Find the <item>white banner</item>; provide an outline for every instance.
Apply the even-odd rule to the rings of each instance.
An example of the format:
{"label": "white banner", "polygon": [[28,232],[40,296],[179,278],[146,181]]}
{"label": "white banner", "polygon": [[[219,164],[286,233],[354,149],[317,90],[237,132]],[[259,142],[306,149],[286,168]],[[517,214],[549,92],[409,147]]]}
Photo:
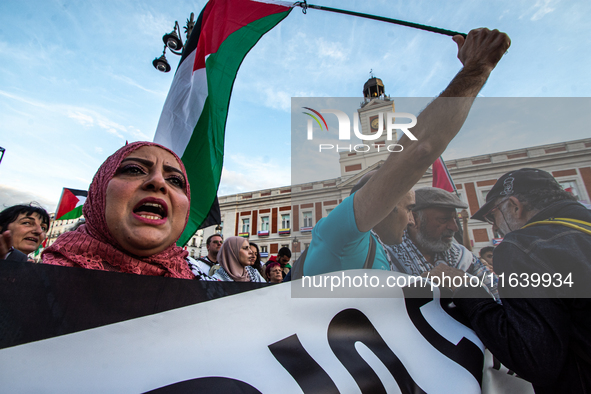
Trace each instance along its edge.
{"label": "white banner", "polygon": [[[230,392],[292,393],[331,392],[349,393],[372,392],[481,393],[478,379],[482,377],[483,345],[472,331],[452,317],[442,306],[436,289],[432,299],[405,299],[401,288],[391,288],[393,298],[291,298],[290,282],[122,322],[0,350],[0,393],[44,392],[100,393],[185,392],[192,390],[215,393]],[[370,274],[379,276],[384,282],[391,272],[373,270]],[[351,276],[367,271],[347,271]]]}

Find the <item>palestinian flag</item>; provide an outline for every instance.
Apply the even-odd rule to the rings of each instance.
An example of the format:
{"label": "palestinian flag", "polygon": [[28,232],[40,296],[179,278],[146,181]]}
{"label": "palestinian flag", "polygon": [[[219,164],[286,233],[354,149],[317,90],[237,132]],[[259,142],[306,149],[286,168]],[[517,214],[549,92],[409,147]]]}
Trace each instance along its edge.
{"label": "palestinian flag", "polygon": [[[454,193],[459,197],[457,190],[449,172],[441,156],[432,164],[432,187],[440,188],[449,192]],[[455,234],[455,238],[460,244],[464,245],[463,238],[463,229],[462,224],[459,218],[456,218],[456,223],[459,229]]]}
{"label": "palestinian flag", "polygon": [[34,256],[37,257],[40,253],[46,246],[48,238],[46,237],[42,243],[36,250],[34,253]]}
{"label": "palestinian flag", "polygon": [[58,206],[55,217],[55,220],[62,220],[75,219],[82,216],[82,211],[83,205],[86,200],[88,192],[84,190],[71,189],[67,188],[63,188],[63,190]]}
{"label": "palestinian flag", "polygon": [[457,191],[450,174],[442,158],[440,157],[432,164],[432,173],[433,177],[432,182],[432,186],[438,188],[445,190],[452,193]]}
{"label": "palestinian flag", "polygon": [[224,135],[232,87],[240,65],[246,55],[262,36],[287,16],[292,8],[292,3],[248,0],[210,0],[198,17],[190,38],[186,44],[161,115],[155,135],[154,141],[170,148],[184,161],[190,185],[200,193],[193,193],[189,223],[177,244],[184,245],[207,218],[215,201],[221,177],[224,147]]}

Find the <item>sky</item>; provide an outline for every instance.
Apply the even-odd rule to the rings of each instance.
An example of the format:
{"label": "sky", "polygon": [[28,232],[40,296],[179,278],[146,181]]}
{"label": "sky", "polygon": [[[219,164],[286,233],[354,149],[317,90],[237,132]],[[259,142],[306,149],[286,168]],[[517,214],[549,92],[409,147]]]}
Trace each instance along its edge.
{"label": "sky", "polygon": [[[61,0],[11,0],[0,2],[0,146],[7,149],[0,165],[0,208],[23,202],[36,201],[53,213],[63,188],[87,189],[100,164],[127,141],[152,140],[179,58],[166,52],[173,71],[165,74],[154,70],[152,60],[162,54],[162,36],[172,30],[176,19],[182,27],[192,11],[198,16],[206,1],[178,2],[119,0],[73,2]],[[362,86],[372,73],[384,82],[387,94],[393,97],[436,97],[460,69],[456,45],[450,37],[377,21],[310,9],[305,15],[296,7],[285,20],[263,37],[245,58],[235,82],[227,123],[224,169],[219,194],[224,195],[291,184],[291,97],[362,97]],[[591,97],[591,36],[588,31],[591,1],[524,1],[355,1],[313,0],[315,4],[389,17],[464,32],[477,27],[497,28],[509,34],[513,43],[481,92],[481,98]],[[530,127],[516,134],[495,134],[495,138],[484,138],[461,131],[442,157],[451,159],[589,137],[589,127],[555,128],[542,134]],[[576,101],[585,106],[589,100]]]}

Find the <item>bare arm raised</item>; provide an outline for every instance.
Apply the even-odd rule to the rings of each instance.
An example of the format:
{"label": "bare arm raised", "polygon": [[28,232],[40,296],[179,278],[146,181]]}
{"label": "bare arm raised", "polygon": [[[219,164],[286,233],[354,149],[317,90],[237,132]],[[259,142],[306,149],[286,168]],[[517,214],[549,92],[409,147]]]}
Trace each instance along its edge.
{"label": "bare arm raised", "polygon": [[404,135],[398,143],[404,147],[402,152],[390,154],[385,163],[367,183],[355,194],[354,201],[355,217],[358,229],[363,232],[368,231],[383,220],[393,209],[403,196],[417,183],[428,168],[443,152],[462,126],[468,114],[474,99],[484,85],[495,66],[510,46],[510,40],[507,35],[496,30],[491,31],[485,28],[471,30],[465,39],[461,36],[453,36],[454,40],[458,46],[458,57],[464,66],[438,98],[428,105],[418,117],[416,126],[411,129],[418,141],[411,141]]}

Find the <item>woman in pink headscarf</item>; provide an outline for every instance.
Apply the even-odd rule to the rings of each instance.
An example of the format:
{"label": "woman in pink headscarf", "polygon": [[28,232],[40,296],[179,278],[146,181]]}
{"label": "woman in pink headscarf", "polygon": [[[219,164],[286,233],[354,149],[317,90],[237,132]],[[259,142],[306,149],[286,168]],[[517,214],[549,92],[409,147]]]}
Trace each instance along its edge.
{"label": "woman in pink headscarf", "polygon": [[170,150],[158,144],[147,142],[135,142],[121,148],[106,160],[95,175],[83,208],[86,223],[75,230],[61,235],[42,255],[43,263],[110,271],[191,279],[195,278],[186,260],[188,252],[175,245],[187,223],[189,214],[190,191],[186,173],[181,160]]}
{"label": "woman in pink headscarf", "polygon": [[264,279],[256,269],[251,266],[255,261],[251,258],[253,254],[247,239],[240,237],[229,237],[224,242],[217,256],[217,262],[220,264],[221,268],[217,270],[213,277],[222,281],[249,282],[265,282]]}

